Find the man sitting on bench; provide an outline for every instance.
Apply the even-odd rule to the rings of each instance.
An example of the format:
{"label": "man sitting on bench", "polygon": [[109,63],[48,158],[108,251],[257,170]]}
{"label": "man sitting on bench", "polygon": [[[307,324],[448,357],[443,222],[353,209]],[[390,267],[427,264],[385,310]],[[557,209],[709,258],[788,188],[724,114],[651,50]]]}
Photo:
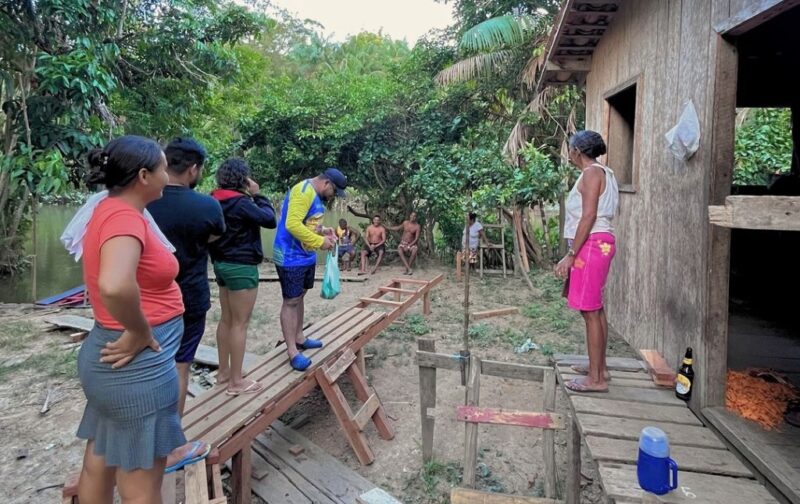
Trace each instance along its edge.
{"label": "man sitting on bench", "polygon": [[[417,215],[415,211],[411,211],[407,220],[403,221],[400,225],[386,228],[391,231],[398,231],[402,229],[403,233],[400,244],[398,246],[398,254],[406,269],[404,274],[409,275],[413,274],[412,267],[418,252],[418,248],[417,243],[419,239],[420,231],[420,226],[417,222]],[[407,253],[409,257],[405,257]]]}
{"label": "man sitting on bench", "polygon": [[377,252],[377,257],[375,265],[370,272],[371,275],[377,271],[385,252],[386,228],[382,225],[380,216],[375,215],[372,220],[372,224],[368,226],[365,232],[365,243],[361,253],[361,259],[359,275],[365,275],[369,264],[368,258]]}

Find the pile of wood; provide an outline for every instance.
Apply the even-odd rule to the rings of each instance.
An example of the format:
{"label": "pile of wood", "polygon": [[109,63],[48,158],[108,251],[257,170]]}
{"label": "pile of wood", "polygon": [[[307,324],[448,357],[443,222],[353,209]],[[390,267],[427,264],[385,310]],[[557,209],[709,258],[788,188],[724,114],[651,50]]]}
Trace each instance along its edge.
{"label": "pile of wood", "polygon": [[729,370],[727,376],[726,405],[727,409],[736,413],[744,418],[754,421],[767,430],[772,430],[776,428],[782,423],[788,402],[800,398],[796,390],[789,384],[773,373],[767,373],[769,381],[764,378],[762,370],[749,369],[743,372]]}

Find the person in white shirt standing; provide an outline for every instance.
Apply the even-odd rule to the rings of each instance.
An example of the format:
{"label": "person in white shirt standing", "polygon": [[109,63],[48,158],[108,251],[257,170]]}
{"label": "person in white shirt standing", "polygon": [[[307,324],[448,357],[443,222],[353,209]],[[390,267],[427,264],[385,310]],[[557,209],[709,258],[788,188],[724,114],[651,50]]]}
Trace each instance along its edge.
{"label": "person in white shirt standing", "polygon": [[619,201],[618,187],[612,170],[598,162],[596,158],[608,152],[600,133],[585,130],[578,132],[569,139],[569,156],[571,163],[581,170],[581,174],[567,197],[564,234],[570,245],[567,255],[556,265],[555,274],[567,280],[566,290],[569,307],[581,312],[586,325],[589,366],[574,366],[574,370],[587,376],[566,382],[565,386],[573,390],[583,392],[607,392],[610,377],[606,365],[606,350],[608,335],[608,325],[603,302],[603,292],[616,249],[616,243],[612,221],[617,212]]}

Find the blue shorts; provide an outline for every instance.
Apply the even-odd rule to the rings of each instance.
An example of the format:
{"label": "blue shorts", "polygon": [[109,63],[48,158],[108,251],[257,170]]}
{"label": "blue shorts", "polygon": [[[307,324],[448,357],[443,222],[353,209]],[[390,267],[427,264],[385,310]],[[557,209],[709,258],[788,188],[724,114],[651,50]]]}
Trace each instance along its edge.
{"label": "blue shorts", "polygon": [[352,244],[348,245],[339,245],[338,248],[338,257],[340,258],[345,255],[348,254],[354,255],[355,252]]}
{"label": "blue shorts", "polygon": [[176,354],[175,361],[181,363],[190,363],[192,362],[205,330],[206,311],[191,313],[185,313],[183,316],[184,329],[179,348]]}
{"label": "blue shorts", "polygon": [[315,271],[316,265],[288,267],[275,266],[276,268],[280,283],[283,298],[288,299],[292,299],[300,297],[304,295],[305,291],[313,288],[315,279]]}

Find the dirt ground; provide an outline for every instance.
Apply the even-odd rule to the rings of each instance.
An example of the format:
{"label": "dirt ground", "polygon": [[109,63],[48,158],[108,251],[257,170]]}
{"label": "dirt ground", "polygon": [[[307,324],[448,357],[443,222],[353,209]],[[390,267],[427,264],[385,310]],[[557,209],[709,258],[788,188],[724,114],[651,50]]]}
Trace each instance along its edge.
{"label": "dirt ground", "polygon": [[[438,352],[454,353],[460,350],[463,332],[463,283],[456,282],[451,268],[424,265],[414,273],[416,278],[430,279],[442,272],[446,278],[432,293],[432,314],[426,318],[418,305],[366,347],[369,380],[382,399],[395,429],[395,440],[380,440],[373,426],[367,427],[367,437],[377,460],[366,468],[359,465],[325,400],[318,391],[309,395],[286,414],[284,421],[305,413],[311,418],[299,431],[344,463],[406,503],[447,503],[450,488],[459,484],[463,461],[464,426],[453,419],[456,406],[463,403],[464,393],[458,372],[442,370],[437,373],[437,415],[434,446],[435,462],[423,464],[421,458],[418,370],[414,356],[417,337],[435,338]],[[74,436],[85,402],[76,376],[75,361],[78,347],[70,342],[69,331],[48,332],[44,313],[22,305],[0,305],[0,441],[5,448],[0,456],[0,493],[11,503],[58,502],[65,475],[79,469],[84,445]],[[473,352],[483,358],[515,362],[545,364],[553,353],[585,353],[581,317],[566,309],[560,296],[561,286],[548,271],[533,275],[536,292],[531,292],[521,278],[486,277],[482,280],[472,276],[471,311],[518,305],[522,314],[488,319],[473,324],[469,332]],[[540,431],[512,427],[482,426],[479,433],[479,488],[537,497],[543,494],[543,466]],[[261,355],[273,347],[280,338],[278,316],[280,293],[278,283],[262,283],[248,338],[248,351]],[[542,407],[540,384],[485,376],[481,381],[481,405],[536,411]],[[318,288],[309,293],[306,303],[306,321],[317,320],[336,310],[356,303],[358,298],[370,293],[403,271],[393,262],[363,283],[343,282],[343,293],[334,300],[321,299]],[[600,502],[600,493],[592,465],[584,465],[583,502]],[[215,345],[214,333],[220,312],[213,285],[214,303],[208,317],[205,343]],[[608,355],[631,356],[631,350],[623,341],[612,339]],[[556,453],[563,480],[566,439],[559,433]],[[529,339],[539,347],[527,353],[517,354],[514,349]],[[49,390],[51,398],[49,412],[39,414]],[[88,310],[68,310],[70,314],[92,316]],[[565,409],[564,398],[559,396],[557,408]],[[272,272],[272,265],[263,265],[264,272]]]}

